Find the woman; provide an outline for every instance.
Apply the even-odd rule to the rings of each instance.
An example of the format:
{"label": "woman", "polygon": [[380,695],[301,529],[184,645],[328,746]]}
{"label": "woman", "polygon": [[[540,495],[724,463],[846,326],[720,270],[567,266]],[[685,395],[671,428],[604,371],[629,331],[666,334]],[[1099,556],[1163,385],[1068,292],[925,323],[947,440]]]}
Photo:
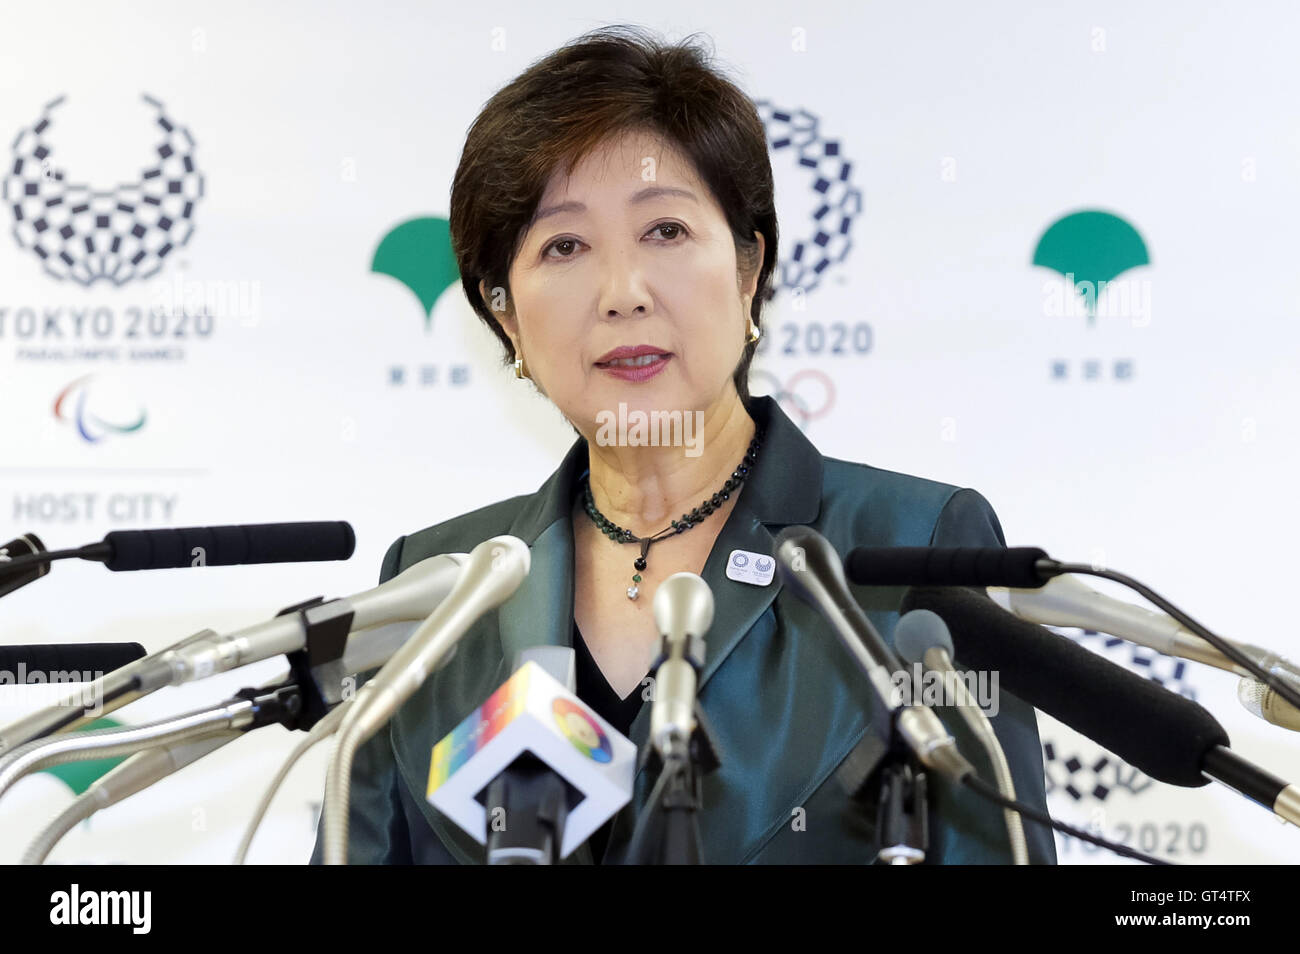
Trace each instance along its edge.
{"label": "woman", "polygon": [[[426,803],[424,789],[432,746],[504,681],[517,651],[538,644],[571,645],[577,653],[579,695],[640,747],[649,731],[648,671],[660,644],[651,609],[656,585],[679,570],[701,574],[714,591],[716,609],[698,689],[723,761],[705,780],[699,821],[706,862],[869,862],[875,858],[874,824],[845,794],[834,773],[867,732],[867,691],[851,660],[811,609],[781,587],[734,580],[724,571],[735,552],[771,557],[774,535],[785,525],[810,524],[843,553],[855,545],[1005,545],[997,518],[982,496],[965,489],[822,457],[770,398],[750,398],[746,384],[778,251],[773,185],[764,128],[751,101],[690,46],[664,46],[634,29],[606,29],[580,38],[533,66],[489,101],[469,132],[451,195],[451,232],[466,295],[502,344],[516,374],[552,401],[580,435],[559,468],[538,491],[489,506],[397,540],[385,557],[382,580],[435,553],[466,551],[493,534],[513,533],[532,547],[531,573],[514,597],[464,637],[457,653],[358,754],[353,771],[349,857],[352,862],[475,862],[483,849]],[[932,780],[931,862],[1006,862],[1010,856],[1001,810]],[[1045,811],[1041,755],[1033,708],[1003,693],[994,725],[1008,754],[1019,797]],[[649,786],[642,771],[633,801],[568,860],[621,861]],[[683,424],[677,444],[620,438],[610,419],[638,415],[670,414]],[[901,591],[863,588],[856,593],[883,634],[892,635]],[[1032,861],[1055,861],[1051,832],[1026,822]],[[949,726],[968,752],[973,740]]]}

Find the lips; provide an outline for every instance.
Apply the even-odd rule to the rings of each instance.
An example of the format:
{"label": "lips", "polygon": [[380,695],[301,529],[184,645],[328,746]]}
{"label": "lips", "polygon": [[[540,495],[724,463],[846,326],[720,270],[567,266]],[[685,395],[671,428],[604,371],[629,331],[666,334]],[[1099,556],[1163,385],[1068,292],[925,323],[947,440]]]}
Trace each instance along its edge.
{"label": "lips", "polygon": [[671,360],[673,355],[653,346],[645,345],[625,346],[611,350],[601,357],[596,363],[597,368],[624,381],[634,382],[645,381],[661,372]]}
{"label": "lips", "polygon": [[595,363],[601,367],[646,367],[671,355],[662,349],[647,345],[637,346],[623,346],[613,349],[600,357]]}
{"label": "lips", "polygon": [[633,357],[616,359],[611,361],[599,363],[601,368],[631,368],[646,367],[667,359],[667,354],[657,353]]}

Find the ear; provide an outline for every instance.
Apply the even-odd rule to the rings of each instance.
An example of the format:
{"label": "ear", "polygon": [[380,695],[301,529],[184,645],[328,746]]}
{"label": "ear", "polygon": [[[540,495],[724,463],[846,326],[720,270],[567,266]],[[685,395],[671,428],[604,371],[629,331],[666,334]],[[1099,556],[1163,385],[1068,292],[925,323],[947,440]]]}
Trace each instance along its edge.
{"label": "ear", "polygon": [[511,341],[517,355],[519,351],[518,324],[513,308],[508,300],[504,288],[493,291],[488,289],[485,280],[480,280],[479,287],[480,295],[486,307]]}
{"label": "ear", "polygon": [[747,277],[745,293],[751,300],[756,294],[759,275],[761,274],[765,253],[765,239],[761,232],[756,230],[753,235],[758,244],[756,263],[753,274]]}

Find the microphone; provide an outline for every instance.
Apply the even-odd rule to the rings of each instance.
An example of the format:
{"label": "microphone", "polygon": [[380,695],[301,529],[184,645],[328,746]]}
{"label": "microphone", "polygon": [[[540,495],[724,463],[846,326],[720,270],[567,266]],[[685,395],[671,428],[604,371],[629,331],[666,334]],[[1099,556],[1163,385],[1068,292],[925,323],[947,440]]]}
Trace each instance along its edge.
{"label": "microphone", "polygon": [[937,547],[857,547],[850,552],[843,565],[849,580],[860,586],[987,586],[1039,587],[1056,573],[1059,564],[1038,547],[1010,547],[951,548]]}
{"label": "microphone", "polygon": [[[1274,725],[1294,731],[1300,731],[1300,710],[1279,696],[1275,690],[1251,678],[1242,678],[1238,685],[1238,698],[1245,709],[1254,715]],[[1275,656],[1276,663],[1260,660],[1261,665],[1270,670],[1274,675],[1300,689],[1300,680],[1290,663]],[[1282,668],[1280,664],[1285,664],[1286,668]]]}
{"label": "microphone", "polygon": [[[489,819],[509,820],[508,824],[490,824],[486,844],[486,864],[552,864],[558,860],[568,813],[581,796],[566,780],[530,751],[524,751],[487,786],[485,808]],[[525,649],[517,654],[512,673],[532,660],[571,693],[576,692],[576,653],[571,647],[545,645]]]}
{"label": "microphone", "polygon": [[791,526],[782,530],[776,538],[776,554],[782,581],[798,596],[815,607],[853,657],[874,690],[874,698],[884,718],[878,729],[887,733],[890,722],[894,722],[900,734],[922,763],[959,783],[974,769],[957,750],[955,742],[932,711],[924,706],[902,704],[892,683],[892,674],[902,670],[902,664],[885,643],[849,591],[840,558],[828,541],[809,527]]}
{"label": "microphone", "polygon": [[[1016,802],[1014,782],[1004,751],[987,717],[960,678],[952,661],[953,645],[948,628],[939,616],[929,610],[917,609],[904,614],[894,630],[894,642],[901,656],[915,667],[918,677],[922,666],[942,675],[949,695],[954,697],[957,711],[984,748],[994,770],[997,787],[1008,802]],[[1005,807],[1003,811],[1015,865],[1029,865],[1027,848],[1021,820],[1018,811]],[[915,680],[912,691],[917,692]]]}
{"label": "microphone", "polygon": [[[1300,711],[1300,686],[1268,669],[1250,654],[1258,647],[1242,647],[1211,632],[1152,590],[1131,577],[1102,567],[1059,562],[1037,548],[1001,548],[859,547],[850,553],[845,565],[850,578],[858,585],[945,586],[981,587],[1038,588],[1050,579],[1071,573],[1090,574],[1120,582],[1158,606],[1238,668],[1234,668],[1266,685]],[[1197,651],[1197,645],[1188,644],[1188,652]]]}
{"label": "microphone", "polygon": [[66,681],[54,679],[52,674],[97,674],[79,681],[88,682],[100,675],[111,672],[147,655],[144,648],[140,643],[119,643],[45,644],[0,646],[0,685],[10,681],[20,684],[28,682],[24,675],[38,672],[42,674],[41,682]]}
{"label": "microphone", "polygon": [[338,561],[350,559],[355,549],[355,534],[350,524],[342,521],[199,527],[109,532],[103,541],[112,551],[103,561],[112,572],[183,567]]}
{"label": "microphone", "polygon": [[[92,722],[98,714],[114,711],[141,697],[137,675],[160,654],[144,657],[97,678],[87,687],[66,693],[50,706],[36,711],[0,728],[0,757],[16,748],[47,735],[74,730]],[[167,647],[173,649],[217,634],[205,628]],[[86,705],[87,695],[94,703],[94,715]]]}
{"label": "microphone", "polygon": [[0,598],[44,575],[49,572],[49,563],[43,560],[32,562],[25,567],[21,564],[12,572],[7,572],[7,565],[20,558],[48,552],[36,534],[25,534],[0,546]]}
{"label": "microphone", "polygon": [[67,762],[131,755],[139,751],[230,730],[247,731],[275,723],[288,726],[296,721],[301,712],[301,695],[297,686],[290,684],[273,684],[244,690],[219,705],[142,725],[111,728],[36,740],[18,747],[0,758],[0,796],[28,773]]}
{"label": "microphone", "polygon": [[[1300,712],[1273,690],[1254,679],[1244,667],[1229,658],[1202,638],[1188,631],[1173,617],[1110,597],[1087,586],[1073,576],[1063,575],[1053,579],[1039,589],[988,587],[989,597],[1005,610],[1024,620],[1052,626],[1071,626],[1110,634],[1169,655],[1191,660],[1247,677],[1239,685],[1239,698],[1247,710],[1271,723],[1293,730],[1300,730]],[[1235,643],[1236,647],[1261,667],[1300,689],[1300,672],[1293,663],[1273,652],[1251,644]]]}
{"label": "microphone", "polygon": [[385,582],[348,598],[332,600],[230,633],[195,640],[157,656],[139,675],[142,690],[147,691],[200,679],[272,657],[305,648],[308,622],[352,611],[350,631],[365,630],[403,621],[424,619],[438,607],[456,585],[466,558],[459,554],[445,554],[423,559]]}
{"label": "microphone", "polygon": [[431,671],[445,661],[463,635],[485,613],[509,599],[529,572],[530,554],[527,545],[514,536],[500,535],[480,543],[470,554],[454,586],[412,636],[368,683],[370,694],[364,698],[358,696],[340,723],[335,750],[327,771],[324,815],[324,857],[326,864],[346,864],[349,796],[352,762],[357,748],[374,735],[421,686]]}
{"label": "microphone", "polygon": [[[540,747],[530,742],[487,786],[485,807],[487,823],[486,858],[488,864],[553,864],[561,860],[569,812],[586,797],[574,782],[582,783],[588,764],[579,747],[576,754],[563,744],[564,764],[554,767],[534,752]],[[516,672],[531,662],[556,681],[572,697],[576,698],[576,654],[572,647],[544,645],[526,649],[518,654],[512,671]],[[600,746],[593,740],[586,721],[574,721],[577,730],[588,736],[582,744],[589,750]],[[630,786],[607,807],[613,815],[631,796]],[[560,722],[543,719],[544,730],[552,733]],[[605,820],[598,817],[596,828]],[[586,837],[573,842],[579,845]]]}
{"label": "microphone", "polygon": [[690,739],[696,730],[695,710],[698,673],[705,661],[705,635],[714,618],[714,598],[706,582],[695,573],[681,572],[672,575],[659,584],[653,602],[654,617],[662,638],[662,659],[655,673],[648,740],[664,760],[688,757]]}
{"label": "microphone", "polygon": [[945,621],[953,638],[957,655],[969,668],[999,671],[1002,684],[1012,693],[1093,740],[1154,779],[1183,787],[1201,787],[1212,777],[1296,824],[1300,822],[1300,791],[1233,754],[1226,731],[1203,707],[1127,670],[1061,636],[1009,614],[984,595],[958,587],[941,588],[913,588],[903,597],[902,610],[931,609]]}
{"label": "microphone", "polygon": [[[550,863],[568,856],[631,799],[637,747],[605,721],[534,659],[528,660],[480,706],[432,748],[427,798],[432,805],[477,841],[489,847],[489,863]],[[512,788],[517,799],[514,812],[506,800]],[[479,800],[486,790],[487,804]]]}
{"label": "microphone", "polygon": [[[102,701],[103,712],[110,712],[164,686],[177,685],[283,654],[294,653],[306,646],[308,626],[314,621],[353,612],[342,660],[317,667],[322,686],[331,674],[339,686],[343,676],[382,665],[411,634],[402,623],[426,618],[450,592],[467,557],[463,554],[443,554],[420,561],[383,583],[346,599],[332,600],[224,635],[203,629],[164,650],[96,680],[91,687],[95,699]],[[80,692],[68,702],[49,706],[0,729],[0,755],[35,738],[88,721],[78,715],[74,704],[83,696]]]}
{"label": "microphone", "polygon": [[44,568],[36,576],[44,575],[53,560],[76,558],[102,562],[112,571],[345,560],[352,556],[355,548],[355,533],[348,522],[334,521],[176,528],[109,532],[100,542],[69,550],[47,551],[38,543],[0,563],[0,586],[11,587],[12,577],[30,583],[30,567]]}

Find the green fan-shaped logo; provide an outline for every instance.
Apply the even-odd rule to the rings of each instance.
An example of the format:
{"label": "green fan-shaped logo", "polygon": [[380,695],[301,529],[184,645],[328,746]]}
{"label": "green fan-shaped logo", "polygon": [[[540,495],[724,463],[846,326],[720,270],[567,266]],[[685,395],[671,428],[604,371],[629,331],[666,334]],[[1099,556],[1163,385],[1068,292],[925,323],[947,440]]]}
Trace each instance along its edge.
{"label": "green fan-shaped logo", "polygon": [[1106,285],[1122,274],[1136,267],[1151,264],[1146,244],[1134,226],[1119,216],[1104,211],[1086,210],[1064,216],[1050,225],[1040,238],[1034,251],[1032,264],[1049,268],[1065,277],[1074,293],[1083,295],[1087,306],[1089,326],[1095,323],[1097,298]]}
{"label": "green fan-shaped logo", "polygon": [[[123,761],[126,757],[117,757],[85,761],[68,762],[43,770],[64,782],[74,794],[80,796],[97,780]],[[123,724],[109,718],[99,718],[76,731],[88,731],[118,727]]]}
{"label": "green fan-shaped logo", "polygon": [[409,289],[419,301],[424,311],[426,332],[431,326],[432,312],[438,299],[447,288],[459,281],[459,272],[451,244],[448,220],[437,217],[421,217],[408,220],[394,227],[381,240],[373,256],[371,271],[391,276]]}

